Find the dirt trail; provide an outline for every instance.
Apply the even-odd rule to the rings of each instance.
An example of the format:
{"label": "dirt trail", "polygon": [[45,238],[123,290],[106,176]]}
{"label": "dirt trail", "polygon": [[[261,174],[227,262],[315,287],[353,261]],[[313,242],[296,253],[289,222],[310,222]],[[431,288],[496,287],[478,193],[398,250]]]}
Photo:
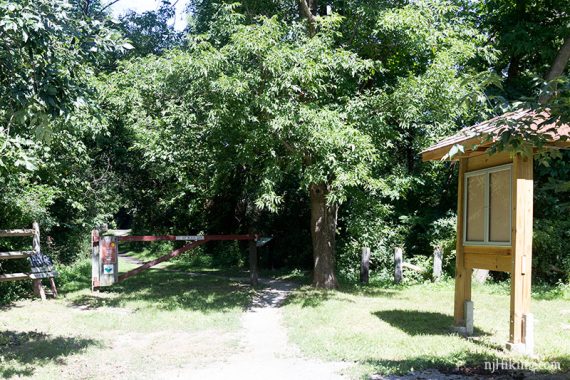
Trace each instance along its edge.
{"label": "dirt trail", "polygon": [[283,281],[273,280],[264,282],[268,286],[253,302],[250,308],[242,318],[242,330],[240,344],[240,353],[226,358],[220,357],[218,362],[203,368],[194,368],[190,365],[174,370],[157,374],[159,378],[170,379],[174,378],[193,379],[295,379],[346,379],[338,373],[349,365],[342,362],[325,362],[317,360],[303,358],[299,350],[288,341],[287,333],[282,321],[282,315],[280,307],[296,284]]}

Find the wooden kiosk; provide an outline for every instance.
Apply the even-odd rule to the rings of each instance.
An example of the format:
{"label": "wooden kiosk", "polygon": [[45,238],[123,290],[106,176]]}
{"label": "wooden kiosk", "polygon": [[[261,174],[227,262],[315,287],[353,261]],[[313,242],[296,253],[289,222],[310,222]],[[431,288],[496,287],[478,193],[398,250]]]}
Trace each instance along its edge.
{"label": "wooden kiosk", "polygon": [[[493,143],[493,137],[500,133],[504,120],[511,124],[533,115],[526,110],[507,114],[462,130],[458,133],[441,141],[422,152],[423,161],[446,159],[453,146],[462,145],[464,151],[450,159],[459,161],[456,263],[454,322],[457,330],[468,335],[473,334],[473,304],[471,298],[471,285],[473,269],[484,269],[511,273],[510,336],[507,348],[526,354],[533,354],[533,318],[530,312],[531,291],[533,215],[533,157],[505,151],[489,155],[487,150]],[[569,147],[570,143],[565,138],[570,132],[570,125],[551,126],[533,127],[537,134],[544,130],[548,147]]]}

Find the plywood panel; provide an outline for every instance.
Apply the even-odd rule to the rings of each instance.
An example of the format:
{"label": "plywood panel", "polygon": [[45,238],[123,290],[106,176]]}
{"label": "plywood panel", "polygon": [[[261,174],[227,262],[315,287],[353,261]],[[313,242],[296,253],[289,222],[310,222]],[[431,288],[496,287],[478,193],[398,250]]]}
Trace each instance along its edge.
{"label": "plywood panel", "polygon": [[511,184],[512,178],[511,169],[490,173],[489,178],[490,183],[489,198],[490,215],[489,216],[489,240],[492,242],[509,242],[511,237]]}
{"label": "plywood panel", "polygon": [[467,179],[467,211],[466,240],[471,242],[474,241],[484,241],[485,209],[485,174],[469,176]]}
{"label": "plywood panel", "polygon": [[465,267],[472,269],[484,269],[496,271],[509,272],[511,271],[512,261],[512,257],[509,255],[498,254],[478,253],[469,253],[465,252]]}

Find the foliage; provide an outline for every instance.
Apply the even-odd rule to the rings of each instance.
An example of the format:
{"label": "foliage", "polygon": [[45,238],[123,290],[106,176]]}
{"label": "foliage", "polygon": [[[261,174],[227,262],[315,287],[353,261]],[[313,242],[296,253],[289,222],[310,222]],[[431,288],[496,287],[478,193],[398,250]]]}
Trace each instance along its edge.
{"label": "foliage", "polygon": [[150,54],[161,54],[174,47],[180,45],[182,38],[182,34],[174,29],[174,25],[171,22],[175,16],[175,6],[171,4],[168,0],[163,0],[157,11],[147,11],[140,14],[135,12],[131,11],[120,17],[120,27],[123,31],[123,35],[131,41],[133,47],[125,57],[142,56]]}
{"label": "foliage", "polygon": [[[53,1],[0,1],[0,225],[4,228],[28,228],[35,219],[41,224],[43,237],[42,246],[45,251],[52,254],[57,261],[66,262],[74,261],[88,236],[87,231],[101,218],[108,219],[107,212],[113,213],[114,204],[105,205],[114,186],[105,181],[108,176],[99,164],[100,152],[92,148],[102,131],[93,126],[98,113],[92,103],[92,88],[90,79],[96,67],[107,59],[107,53],[123,51],[124,41],[120,34],[109,26],[109,22],[79,13],[76,7],[63,0]],[[0,242],[2,250],[16,247],[29,249],[29,241],[24,245],[15,240],[4,239]],[[2,271],[11,272],[17,269],[20,263],[4,261]],[[2,286],[16,289],[22,287],[14,284]]]}
{"label": "foliage", "polygon": [[[445,270],[452,273],[457,169],[451,162],[421,164],[419,154],[426,147],[461,128],[508,110],[525,109],[550,113],[545,122],[569,120],[568,77],[564,74],[548,82],[542,78],[569,32],[566,2],[427,0],[418,1],[382,0],[312,2],[316,35],[311,37],[296,0],[249,1],[197,0],[189,2],[189,28],[180,34],[172,25],[173,3],[164,0],[156,11],[126,14],[117,22],[110,22],[106,5],[98,1],[0,1],[0,227],[24,227],[36,219],[42,226],[43,248],[59,262],[68,263],[86,254],[89,229],[103,222],[145,233],[236,233],[255,232],[275,236],[260,259],[261,267],[312,267],[309,187],[319,183],[329,190],[327,202],[339,206],[337,270],[346,278],[356,279],[361,247],[372,247],[372,270],[389,279],[394,246],[403,245],[407,258],[426,263],[436,244],[444,247]],[[548,150],[536,158],[547,167],[537,167],[535,259],[537,277],[553,282],[566,278],[568,256],[564,249],[568,191],[567,154]],[[507,124],[495,148],[529,152],[526,139],[541,147],[545,139],[516,123]],[[204,247],[210,265],[245,264],[244,247]],[[18,249],[18,242],[3,239],[1,249]],[[15,286],[1,293],[15,295],[26,290]],[[5,263],[2,271],[14,270],[17,263]],[[548,267],[553,260],[560,272]]]}

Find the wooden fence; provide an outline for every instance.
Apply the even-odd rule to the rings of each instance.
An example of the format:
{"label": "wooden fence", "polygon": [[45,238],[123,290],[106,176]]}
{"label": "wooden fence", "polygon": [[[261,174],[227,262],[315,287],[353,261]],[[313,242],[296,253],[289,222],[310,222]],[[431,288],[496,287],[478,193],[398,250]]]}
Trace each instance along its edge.
{"label": "wooden fence", "polygon": [[53,264],[50,258],[41,252],[40,245],[40,231],[39,224],[34,221],[32,229],[22,229],[0,230],[0,238],[23,237],[32,237],[32,250],[28,251],[18,251],[0,252],[0,261],[9,260],[28,259],[31,269],[29,273],[8,273],[0,274],[0,282],[10,281],[33,280],[34,293],[44,301],[46,298],[46,294],[42,284],[42,279],[47,278],[49,280],[53,297],[57,297],[57,290],[54,278],[57,274],[53,267]]}

